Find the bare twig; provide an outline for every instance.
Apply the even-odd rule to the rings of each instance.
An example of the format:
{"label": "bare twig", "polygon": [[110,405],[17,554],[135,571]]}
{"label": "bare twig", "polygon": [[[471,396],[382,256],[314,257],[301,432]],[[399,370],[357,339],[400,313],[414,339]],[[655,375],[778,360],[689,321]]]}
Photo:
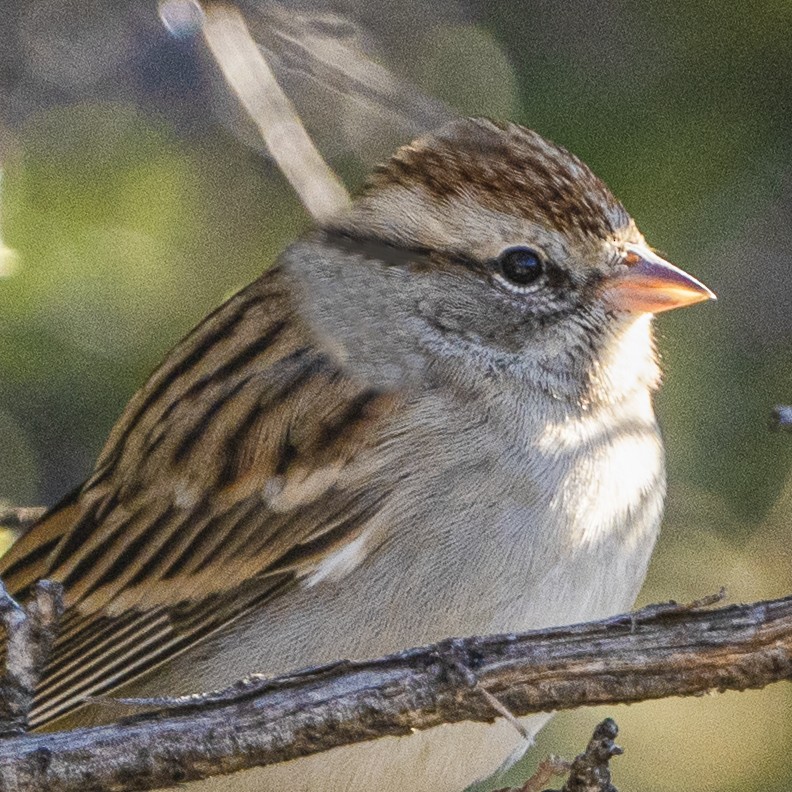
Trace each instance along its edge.
{"label": "bare twig", "polygon": [[569,777],[560,792],[617,792],[616,788],[612,785],[609,762],[614,756],[620,755],[624,752],[614,741],[618,733],[618,728],[614,720],[608,717],[597,726],[585,752],[581,754],[573,761]]}
{"label": "bare twig", "polygon": [[551,779],[555,776],[567,776],[572,768],[572,763],[557,756],[548,756],[539,763],[535,772],[525,781],[521,787],[499,790],[495,792],[543,792]]}
{"label": "bare twig", "polygon": [[147,789],[292,759],[347,744],[463,720],[491,722],[496,713],[471,679],[492,693],[515,715],[592,705],[761,687],[792,676],[792,597],[781,600],[709,610],[650,608],[631,617],[523,634],[457,639],[368,662],[342,662],[272,680],[253,677],[223,692],[176,699],[137,700],[141,704],[159,709],[110,726],[61,733],[10,738],[0,742],[0,790],[43,789],[55,792],[93,788],[107,790]]}
{"label": "bare twig", "polygon": [[568,775],[567,780],[560,792],[619,792],[612,784],[609,763],[614,756],[621,755],[624,751],[613,742],[618,733],[618,727],[613,719],[607,718],[597,725],[585,751],[576,757],[572,763],[552,755],[540,762],[534,774],[519,788],[496,790],[501,792],[554,792],[544,788],[553,776]]}
{"label": "bare twig", "polygon": [[5,656],[5,669],[0,681],[0,737],[24,732],[27,727],[27,717],[31,707],[36,686],[42,672],[45,667],[63,609],[62,586],[49,581],[41,581],[36,584],[32,599],[26,610],[20,607],[0,582],[0,617],[6,629]]}
{"label": "bare twig", "polygon": [[726,587],[721,587],[718,592],[684,603],[680,603],[673,600],[666,602],[653,604],[646,606],[640,610],[618,615],[604,621],[613,625],[628,624],[633,631],[640,622],[648,621],[664,615],[677,614],[693,611],[706,609],[723,601],[726,596]]}
{"label": "bare twig", "polygon": [[338,7],[332,12],[327,6],[315,8],[269,3],[256,5],[254,12],[245,14],[254,39],[270,56],[270,63],[286,75],[301,75],[322,88],[330,99],[339,96],[348,98],[347,108],[352,104],[364,119],[376,120],[381,135],[386,136],[397,130],[400,139],[411,139],[428,130],[435,129],[458,115],[437,98],[423,93],[408,81],[399,77],[379,60],[366,51],[362,40],[371,41],[373,31],[368,27],[364,29]]}
{"label": "bare twig", "polygon": [[778,405],[774,407],[771,420],[771,426],[774,430],[779,431],[781,430],[792,431],[792,406],[788,405]]}
{"label": "bare twig", "polygon": [[202,30],[204,37],[226,80],[259,130],[271,154],[312,217],[320,222],[327,221],[348,207],[349,197],[344,187],[320,155],[303,126],[291,102],[281,89],[261,51],[252,38],[242,15],[230,6],[212,3],[205,8]]}

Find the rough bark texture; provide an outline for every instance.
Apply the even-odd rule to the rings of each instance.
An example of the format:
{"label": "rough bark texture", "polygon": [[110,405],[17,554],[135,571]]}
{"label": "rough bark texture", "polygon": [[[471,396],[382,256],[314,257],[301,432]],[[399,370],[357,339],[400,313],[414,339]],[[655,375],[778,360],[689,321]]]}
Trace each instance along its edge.
{"label": "rough bark texture", "polygon": [[560,792],[618,792],[612,784],[609,763],[610,759],[624,752],[614,741],[618,733],[618,727],[612,719],[608,718],[601,722],[597,727],[584,753],[580,754],[573,762],[568,779]]}
{"label": "rough bark texture", "polygon": [[483,689],[496,696],[514,715],[597,704],[629,702],[715,690],[757,688],[792,675],[792,598],[711,610],[665,604],[600,622],[521,634],[450,640],[369,662],[343,662],[273,680],[252,677],[226,691],[180,699],[137,702],[153,711],[111,726],[53,734],[15,737],[0,741],[0,790],[21,790],[142,790],[293,758],[385,735],[403,735],[446,722],[492,720],[495,712]]}
{"label": "rough bark texture", "polygon": [[0,737],[24,733],[27,727],[27,717],[32,704],[36,685],[45,667],[63,610],[62,588],[59,584],[48,581],[41,581],[36,584],[32,600],[26,609],[21,608],[0,583],[0,618],[6,630],[5,653],[5,667],[0,678]]}

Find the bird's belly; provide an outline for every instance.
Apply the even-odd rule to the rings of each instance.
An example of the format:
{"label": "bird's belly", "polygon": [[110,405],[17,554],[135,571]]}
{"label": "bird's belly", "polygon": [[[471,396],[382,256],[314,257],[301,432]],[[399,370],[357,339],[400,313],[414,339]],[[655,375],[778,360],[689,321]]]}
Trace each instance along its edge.
{"label": "bird's belly", "polygon": [[423,505],[420,491],[406,496],[421,507],[401,519],[421,530],[403,530],[345,575],[305,579],[302,585],[153,671],[151,676],[132,683],[145,695],[176,695],[216,689],[253,673],[279,674],[340,659],[368,659],[453,637],[502,632],[514,632],[578,622],[618,613],[630,607],[644,578],[662,510],[663,486],[628,496],[613,491],[611,509],[601,505],[595,517],[587,507],[595,492],[574,483],[574,470],[563,487],[565,501],[552,508],[553,490],[544,502],[529,492],[528,497],[499,495],[486,503],[478,494],[487,490],[483,483],[462,475],[443,492],[433,483]]}
{"label": "bird's belly", "polygon": [[[344,658],[369,658],[453,636],[517,631],[576,622],[620,612],[630,607],[642,582],[655,537],[662,507],[663,486],[639,487],[626,499],[624,492],[612,491],[610,507],[599,499],[595,484],[588,488],[575,479],[583,474],[570,466],[559,488],[542,501],[533,495],[494,498],[490,506],[474,493],[486,491],[481,482],[461,475],[440,499],[436,481],[430,485],[432,496],[413,519],[426,528],[419,542],[414,536],[401,547],[388,546],[339,579],[331,575],[272,602],[266,609],[160,668],[152,678],[136,681],[126,693],[141,695],[173,695],[216,689],[254,672],[274,674]],[[500,720],[493,725],[465,723],[441,727],[403,738],[389,738],[342,748],[270,768],[262,768],[196,784],[196,792],[291,790],[330,792],[377,789],[416,792],[456,791],[497,769],[523,742],[512,726]],[[662,479],[662,459],[659,453],[646,466],[646,480]],[[537,731],[549,716],[541,715],[527,719],[529,733]],[[600,503],[596,514],[586,507],[593,501]]]}

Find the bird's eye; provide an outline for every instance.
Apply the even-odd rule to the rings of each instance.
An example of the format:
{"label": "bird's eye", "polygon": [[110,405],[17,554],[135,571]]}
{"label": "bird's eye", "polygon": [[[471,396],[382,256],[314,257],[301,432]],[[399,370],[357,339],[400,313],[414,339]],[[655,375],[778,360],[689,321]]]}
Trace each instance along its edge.
{"label": "bird's eye", "polygon": [[520,291],[535,282],[543,272],[543,265],[540,257],[532,248],[516,247],[505,250],[498,258],[499,275],[506,286],[516,291]]}

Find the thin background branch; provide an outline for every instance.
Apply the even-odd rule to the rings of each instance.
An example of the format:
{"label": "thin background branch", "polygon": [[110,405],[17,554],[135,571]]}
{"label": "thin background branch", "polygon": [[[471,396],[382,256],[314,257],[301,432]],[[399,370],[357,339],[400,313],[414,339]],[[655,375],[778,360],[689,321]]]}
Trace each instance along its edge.
{"label": "thin background branch", "polygon": [[202,30],[207,44],[221,69],[226,80],[258,128],[271,154],[311,216],[319,222],[327,221],[349,207],[349,197],[343,185],[318,152],[303,126],[291,102],[279,86],[260,49],[252,38],[242,15],[233,7],[211,3],[205,9]]}

